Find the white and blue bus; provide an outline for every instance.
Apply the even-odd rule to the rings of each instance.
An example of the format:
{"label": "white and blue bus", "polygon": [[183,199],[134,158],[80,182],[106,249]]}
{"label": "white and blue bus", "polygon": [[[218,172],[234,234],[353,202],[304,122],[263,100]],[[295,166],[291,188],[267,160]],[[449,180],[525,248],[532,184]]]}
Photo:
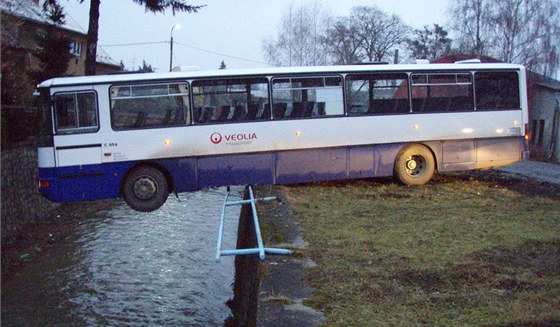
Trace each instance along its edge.
{"label": "white and blue bus", "polygon": [[250,184],[287,184],[344,179],[358,179],[394,175],[407,185],[420,185],[428,182],[436,171],[443,172],[489,168],[513,163],[528,156],[526,140],[528,113],[525,67],[510,64],[456,63],[450,64],[364,65],[180,72],[59,78],[50,79],[40,84],[38,89],[42,102],[42,120],[39,153],[39,191],[51,201],[64,202],[123,197],[129,206],[139,211],[154,211],[165,202],[169,194],[227,185]]}

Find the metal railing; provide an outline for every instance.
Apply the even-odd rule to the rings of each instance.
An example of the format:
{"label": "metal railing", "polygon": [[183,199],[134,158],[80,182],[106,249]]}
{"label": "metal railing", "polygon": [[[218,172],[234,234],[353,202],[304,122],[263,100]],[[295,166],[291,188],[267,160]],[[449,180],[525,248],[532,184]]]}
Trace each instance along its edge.
{"label": "metal railing", "polygon": [[[222,256],[233,256],[240,255],[259,254],[260,260],[265,260],[265,253],[281,255],[293,254],[293,251],[287,249],[271,248],[265,248],[263,242],[258,217],[255,203],[258,201],[267,202],[273,201],[277,198],[275,197],[254,198],[252,187],[248,185],[249,195],[250,199],[235,201],[228,201],[230,194],[230,189],[228,186],[227,190],[222,208],[217,244],[217,248],[215,260],[218,264]],[[222,250],[222,243],[225,214],[226,206],[242,205],[244,204],[251,204],[252,214],[256,237],[257,239],[257,247],[244,249]]]}

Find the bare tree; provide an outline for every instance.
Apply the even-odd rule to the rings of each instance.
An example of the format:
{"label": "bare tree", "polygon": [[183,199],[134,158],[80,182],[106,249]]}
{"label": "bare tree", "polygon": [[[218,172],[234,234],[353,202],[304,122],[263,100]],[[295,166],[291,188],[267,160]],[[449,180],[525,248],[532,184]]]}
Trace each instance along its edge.
{"label": "bare tree", "polygon": [[503,61],[524,64],[530,69],[548,76],[554,76],[559,68],[558,55],[560,44],[560,2],[556,0],[452,0],[450,7],[451,18],[454,23],[452,28],[457,34],[456,41],[459,51],[480,55],[492,56]]}
{"label": "bare tree", "polygon": [[560,22],[559,3],[549,0],[496,0],[495,5],[496,19],[496,34],[494,42],[499,58],[507,62],[516,62],[525,64],[530,69],[548,75],[554,72],[558,67],[558,48],[560,44]]}
{"label": "bare tree", "polygon": [[349,17],[342,17],[337,19],[328,29],[324,42],[327,46],[327,50],[334,64],[348,64],[357,63],[363,61],[365,57],[362,47],[363,41],[358,35],[357,27]]}
{"label": "bare tree", "polygon": [[292,5],[287,13],[285,13],[282,19],[282,25],[277,38],[263,41],[263,49],[265,57],[270,64],[277,66],[298,66],[321,65],[325,64],[327,60],[327,54],[323,40],[323,36],[328,25],[329,15],[324,11],[317,0],[316,2],[310,5],[304,5],[296,9]]}
{"label": "bare tree", "polygon": [[369,61],[381,61],[386,58],[395,48],[399,48],[408,38],[410,28],[396,15],[389,15],[375,6],[369,7],[359,6],[353,8],[351,14],[352,25],[356,26],[357,37],[362,41],[361,46],[364,54]]}
{"label": "bare tree", "polygon": [[458,51],[463,52],[471,53],[478,56],[482,56],[489,55],[487,47],[491,46],[492,22],[492,16],[489,0],[451,0],[450,11],[452,29],[458,34],[455,40],[458,47]]}

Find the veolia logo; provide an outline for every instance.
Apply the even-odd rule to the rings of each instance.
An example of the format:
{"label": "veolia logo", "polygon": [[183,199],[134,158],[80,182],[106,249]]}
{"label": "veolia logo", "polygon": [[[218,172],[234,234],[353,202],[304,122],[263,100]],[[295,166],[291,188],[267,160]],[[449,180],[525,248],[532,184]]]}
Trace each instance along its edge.
{"label": "veolia logo", "polygon": [[213,144],[219,144],[222,140],[222,135],[220,134],[221,133],[215,132],[210,135],[210,139]]}
{"label": "veolia logo", "polygon": [[247,133],[231,134],[227,134],[223,136],[220,132],[215,132],[210,135],[210,139],[213,144],[219,144],[225,139],[227,145],[240,145],[241,143],[246,144],[250,143],[253,140],[257,139],[256,133]]}

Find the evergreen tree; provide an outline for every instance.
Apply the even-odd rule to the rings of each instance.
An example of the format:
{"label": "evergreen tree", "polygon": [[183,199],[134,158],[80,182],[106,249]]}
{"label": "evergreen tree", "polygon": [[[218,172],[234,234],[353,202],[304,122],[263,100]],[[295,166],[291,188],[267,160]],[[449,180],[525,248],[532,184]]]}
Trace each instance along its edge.
{"label": "evergreen tree", "polygon": [[62,6],[55,1],[45,3],[43,8],[48,18],[50,25],[46,26],[44,30],[35,36],[35,40],[37,45],[37,49],[32,51],[32,55],[39,60],[39,68],[31,71],[29,75],[33,83],[36,84],[44,80],[55,77],[65,75],[72,56],[70,52],[70,39],[57,29],[64,24],[64,15]]}
{"label": "evergreen tree", "polygon": [[451,52],[451,44],[452,40],[448,37],[448,32],[441,26],[437,24],[433,24],[433,28],[428,25],[424,26],[424,30],[414,30],[414,38],[407,40],[408,48],[411,54],[412,58],[419,59],[426,59],[433,60],[443,56],[449,55]]}
{"label": "evergreen tree", "polygon": [[154,72],[152,65],[148,64],[145,60],[143,60],[143,64],[140,68],[139,66],[137,72],[150,73]]}
{"label": "evergreen tree", "polygon": [[[29,96],[25,90],[28,90],[28,79],[21,77],[26,75],[26,69],[25,60],[22,56],[18,57],[7,47],[2,47],[1,50],[2,63],[1,68],[1,101],[2,105],[23,105],[21,104],[29,105],[30,101]],[[2,130],[4,130],[3,125]]]}

